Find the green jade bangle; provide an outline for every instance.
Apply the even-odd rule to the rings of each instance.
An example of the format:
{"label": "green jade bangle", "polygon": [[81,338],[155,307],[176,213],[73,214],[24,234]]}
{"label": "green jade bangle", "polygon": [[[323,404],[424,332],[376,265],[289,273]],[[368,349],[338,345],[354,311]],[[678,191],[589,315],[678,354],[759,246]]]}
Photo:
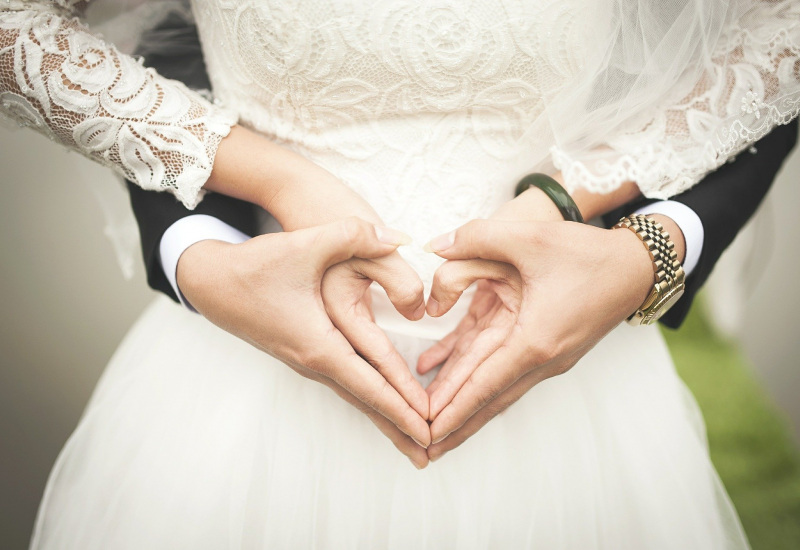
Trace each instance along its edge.
{"label": "green jade bangle", "polygon": [[532,187],[536,187],[543,191],[552,201],[559,210],[564,220],[584,223],[583,218],[575,202],[572,198],[560,184],[550,176],[540,173],[526,175],[518,184],[515,193],[515,198]]}

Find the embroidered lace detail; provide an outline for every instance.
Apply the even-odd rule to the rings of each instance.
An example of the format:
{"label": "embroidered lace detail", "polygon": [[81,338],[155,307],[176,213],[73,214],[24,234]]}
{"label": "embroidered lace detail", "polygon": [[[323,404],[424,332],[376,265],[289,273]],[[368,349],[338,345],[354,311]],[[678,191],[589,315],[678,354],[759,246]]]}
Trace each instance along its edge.
{"label": "embroidered lace detail", "polygon": [[[564,128],[580,130],[589,106],[576,104],[569,113],[558,111],[558,97],[573,89],[592,90],[598,60],[615,37],[613,10],[626,4],[580,0],[443,0],[433,3],[405,0],[367,2],[352,0],[192,0],[215,96],[238,113],[243,123],[296,150],[335,173],[373,205],[387,223],[409,233],[421,242],[474,218],[484,217],[513,195],[515,183],[524,173],[562,168],[571,189],[582,186],[601,193],[634,179],[648,196],[665,197],[681,191],[778,124],[787,122],[798,113],[800,6],[788,0],[735,4],[735,23],[715,14],[720,2],[652,2],[655,27],[678,8],[703,7],[724,32],[711,53],[702,56],[708,68],[703,77],[648,91],[652,98],[632,111],[625,123],[593,130],[587,150],[579,150]],[[179,85],[160,78],[99,40],[64,13],[79,2],[12,2],[0,17],[0,99],[3,111],[115,168],[147,188],[171,188],[189,205],[208,176],[218,142],[234,119]],[[440,260],[421,253],[410,260],[425,279]],[[634,40],[623,61],[634,63],[653,52],[639,51]],[[634,35],[639,31],[623,21],[621,29]]]}
{"label": "embroidered lace detail", "polygon": [[713,66],[694,87],[691,92],[676,102],[664,104],[643,114],[623,132],[609,140],[604,148],[587,153],[574,154],[567,149],[555,147],[551,150],[555,166],[562,170],[569,191],[581,187],[600,193],[612,191],[626,181],[636,181],[645,196],[664,199],[682,192],[780,124],[786,124],[800,113],[800,3],[787,1],[763,1],[756,4],[728,33],[714,57]]}
{"label": "embroidered lace detail", "polygon": [[25,126],[29,126],[101,163],[112,167],[122,175],[146,189],[170,191],[190,209],[202,198],[202,187],[209,177],[218,145],[236,121],[234,114],[217,107],[179,83],[165,79],[91,34],[70,12],[80,2],[76,0],[58,0],[54,2],[7,2],[0,13],[0,112]]}
{"label": "embroidered lace detail", "polygon": [[[580,71],[593,19],[575,16],[591,9],[584,0],[540,0],[532,3],[515,0],[451,0],[433,3],[403,0],[373,2],[303,0],[291,3],[275,0],[205,0],[192,2],[215,96],[239,113],[241,122],[289,146],[331,171],[362,195],[377,210],[386,224],[410,233],[418,244],[475,218],[486,217],[502,203],[512,198],[515,182],[548,156],[548,148],[522,136],[542,116],[543,98]],[[414,247],[402,247],[401,252],[427,282],[441,260]]]}

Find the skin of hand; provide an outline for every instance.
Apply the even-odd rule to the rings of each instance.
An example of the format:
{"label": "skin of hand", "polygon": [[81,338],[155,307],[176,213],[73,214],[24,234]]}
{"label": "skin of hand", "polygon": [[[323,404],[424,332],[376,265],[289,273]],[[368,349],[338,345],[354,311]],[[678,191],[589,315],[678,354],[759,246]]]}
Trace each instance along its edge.
{"label": "skin of hand", "polygon": [[[287,232],[355,216],[382,226],[381,218],[363,198],[322,167],[252,131],[236,126],[221,143],[216,157],[212,176],[204,187],[258,204],[270,212]],[[425,314],[424,289],[419,277],[396,252],[379,258],[346,262],[331,269],[322,286],[324,302],[331,319],[359,353],[378,369],[421,415],[428,417],[428,396],[408,371],[407,365],[372,319],[367,291],[371,280],[379,280],[398,311],[410,320],[419,320]]]}
{"label": "skin of hand", "polygon": [[[425,449],[431,441],[427,420],[427,396],[401,359],[366,356],[382,367],[375,368],[356,352],[359,344],[372,334],[361,312],[356,316],[353,345],[331,319],[341,321],[339,313],[329,314],[323,299],[323,277],[333,277],[328,290],[336,296],[345,313],[361,307],[365,291],[359,292],[373,279],[382,284],[405,312],[417,310],[416,295],[401,284],[407,273],[401,272],[393,278],[385,277],[386,271],[407,265],[397,257],[401,264],[377,264],[369,261],[390,257],[408,237],[401,233],[355,218],[346,219],[302,230],[262,235],[236,245],[212,240],[201,241],[188,248],[180,258],[177,270],[179,287],[192,305],[213,323],[287,364],[301,375],[324,384],[367,415],[377,426],[417,468],[426,467],[428,460]],[[379,353],[386,353],[384,342],[378,342]]]}
{"label": "skin of hand", "polygon": [[[468,313],[455,330],[420,356],[417,367],[421,374],[442,363],[442,368],[427,390],[429,394],[432,444],[428,449],[429,459],[436,460],[466,440],[540,381],[567,371],[612,329],[640,306],[654,283],[653,265],[641,241],[629,230],[610,230],[564,221],[552,202],[539,189],[531,189],[503,206],[489,220],[473,220],[457,230],[432,240],[429,248],[447,260],[436,273],[426,311],[436,317],[447,312],[470,284],[479,282]],[[671,219],[657,216],[676,243],[681,261],[684,249],[683,235]],[[594,208],[605,208],[599,201],[594,201]],[[618,199],[609,197],[609,208]]]}
{"label": "skin of hand", "polygon": [[374,209],[355,192],[321,166],[257,133],[236,125],[220,143],[215,159],[211,175],[203,188],[259,205],[274,217],[285,231],[310,227],[352,216],[380,224],[380,220]]}
{"label": "skin of hand", "polygon": [[[258,204],[273,215],[287,233],[355,216],[379,226],[383,225],[377,213],[363,198],[322,167],[252,131],[236,125],[220,144],[211,177],[204,188]],[[406,363],[372,319],[368,289],[371,282],[376,281],[382,286],[399,312],[411,320],[418,320],[425,315],[424,289],[420,278],[396,252],[375,258],[354,258],[327,269],[320,288],[325,310],[334,326],[347,340],[355,351],[371,364],[423,419],[428,417],[428,395],[411,374]],[[202,312],[207,316],[226,317],[225,311],[240,299],[242,290],[234,284],[219,292],[229,293],[229,300],[219,299]],[[235,334],[251,331],[258,331],[258,327],[246,327],[247,323],[259,321],[254,315],[231,327]],[[261,294],[284,292],[270,285],[259,285]],[[253,277],[268,278],[265,270],[257,274],[251,271]],[[430,437],[421,438],[416,434],[421,445],[427,446]],[[271,270],[282,270],[284,264],[276,264]],[[194,265],[201,263],[202,259],[195,259]],[[193,305],[197,298],[189,298]]]}

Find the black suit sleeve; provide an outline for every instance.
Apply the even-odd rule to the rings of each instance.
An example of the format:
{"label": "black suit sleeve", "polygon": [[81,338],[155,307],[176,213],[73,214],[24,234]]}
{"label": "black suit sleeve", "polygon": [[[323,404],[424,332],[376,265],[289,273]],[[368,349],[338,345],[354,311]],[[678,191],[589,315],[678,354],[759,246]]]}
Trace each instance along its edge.
{"label": "black suit sleeve", "polygon": [[[193,214],[206,214],[217,218],[249,235],[255,235],[257,231],[257,209],[251,204],[219,194],[209,193],[194,211],[188,211],[171,194],[163,192],[145,191],[128,181],[131,204],[138,224],[148,283],[153,288],[166,294],[177,302],[177,298],[160,265],[159,246],[164,232],[177,220]],[[159,40],[159,52],[147,48],[152,42],[146,35],[138,52],[145,60],[145,64],[156,69],[163,76],[181,81],[191,88],[207,90],[210,86],[202,54],[196,28],[177,16],[171,16],[151,32],[169,36],[169,47],[163,46],[163,40]]]}
{"label": "black suit sleeve", "polygon": [[[755,144],[756,153],[742,152],[734,161],[724,165],[687,191],[670,199],[683,203],[693,209],[702,221],[704,230],[704,243],[698,264],[687,281],[685,295],[660,319],[664,325],[671,328],[678,328],[686,317],[696,294],[705,282],[722,253],[730,244],[744,225],[752,216],[764,198],[783,162],[796,143],[798,132],[798,121],[794,120],[790,124],[776,127],[773,131]],[[635,204],[626,205],[603,218],[607,226],[613,225],[619,218],[652,201],[642,200]]]}

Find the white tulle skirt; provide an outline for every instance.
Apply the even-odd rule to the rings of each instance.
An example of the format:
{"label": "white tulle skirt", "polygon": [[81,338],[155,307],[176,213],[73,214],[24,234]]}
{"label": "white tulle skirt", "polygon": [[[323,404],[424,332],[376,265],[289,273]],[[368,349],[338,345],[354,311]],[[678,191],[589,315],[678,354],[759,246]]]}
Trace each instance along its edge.
{"label": "white tulle skirt", "polygon": [[[541,383],[466,443],[426,469],[418,472],[364,416],[325,388],[163,298],[156,301],[132,329],[107,368],[79,424],[55,464],[42,501],[32,543],[34,549],[220,549],[387,548],[692,549],[743,548],[748,546],[737,518],[709,460],[701,418],[694,401],[677,376],[658,329],[619,326],[567,374]],[[392,335],[397,346],[411,364],[432,340]]]}

